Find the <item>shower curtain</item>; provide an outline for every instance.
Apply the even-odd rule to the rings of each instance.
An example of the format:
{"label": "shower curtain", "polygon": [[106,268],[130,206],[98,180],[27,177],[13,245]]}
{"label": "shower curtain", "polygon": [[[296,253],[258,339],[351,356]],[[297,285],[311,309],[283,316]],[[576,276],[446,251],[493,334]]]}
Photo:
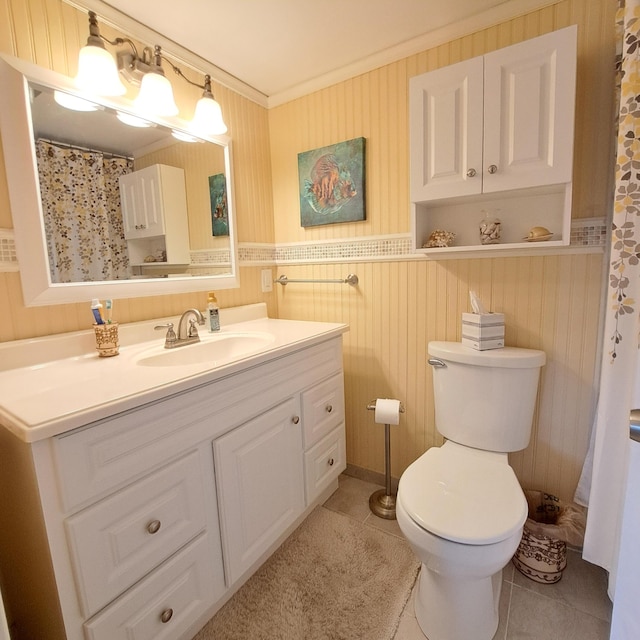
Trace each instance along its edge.
{"label": "shower curtain", "polygon": [[51,279],[55,283],[94,281],[121,279],[130,277],[127,243],[124,238],[123,222],[120,201],[118,178],[133,171],[132,159],[117,157],[106,157],[102,152],[61,146],[44,140],[37,140],[36,151]]}
{"label": "shower curtain", "polygon": [[602,368],[598,405],[594,426],[591,476],[587,464],[576,499],[580,498],[586,480],[589,506],[583,556],[587,560],[603,567],[609,571],[609,595],[613,597],[620,536],[621,518],[626,487],[629,452],[629,411],[631,407],[639,353],[640,257],[640,0],[620,0],[618,15],[619,44],[620,48],[618,129],[611,248],[608,283]]}

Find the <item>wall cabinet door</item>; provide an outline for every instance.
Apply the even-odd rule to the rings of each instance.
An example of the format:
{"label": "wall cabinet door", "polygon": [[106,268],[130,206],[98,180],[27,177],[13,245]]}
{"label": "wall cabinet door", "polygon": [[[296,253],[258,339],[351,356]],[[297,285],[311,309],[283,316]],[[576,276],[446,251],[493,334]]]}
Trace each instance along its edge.
{"label": "wall cabinet door", "polygon": [[479,194],[482,188],[483,60],[479,57],[412,78],[410,82],[410,111],[411,131],[410,142],[411,164],[411,200],[415,202],[449,197]]}
{"label": "wall cabinet door", "polygon": [[125,239],[132,239],[164,235],[164,208],[162,196],[162,186],[160,173],[158,169],[159,165],[155,165],[121,177],[120,184]]}
{"label": "wall cabinet door", "polygon": [[410,83],[411,161],[411,201],[418,202],[571,182],[572,177],[576,28],[570,27],[475,58],[412,78]]}
{"label": "wall cabinet door", "polygon": [[213,442],[225,558],[231,582],[236,581],[253,563],[257,561],[305,509],[302,438],[298,399],[291,398]]}
{"label": "wall cabinet door", "polygon": [[484,193],[572,182],[574,112],[576,64],[576,29],[574,27],[558,31],[484,55],[484,160],[483,189]]}

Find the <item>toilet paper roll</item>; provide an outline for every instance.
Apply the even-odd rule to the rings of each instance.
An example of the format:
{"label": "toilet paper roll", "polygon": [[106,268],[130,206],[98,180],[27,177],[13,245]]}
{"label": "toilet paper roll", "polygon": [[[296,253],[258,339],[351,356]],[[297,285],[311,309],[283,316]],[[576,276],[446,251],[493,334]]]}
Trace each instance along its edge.
{"label": "toilet paper roll", "polygon": [[382,399],[378,398],[376,401],[375,412],[375,422],[381,424],[389,424],[398,425],[400,417],[400,401],[396,399]]}

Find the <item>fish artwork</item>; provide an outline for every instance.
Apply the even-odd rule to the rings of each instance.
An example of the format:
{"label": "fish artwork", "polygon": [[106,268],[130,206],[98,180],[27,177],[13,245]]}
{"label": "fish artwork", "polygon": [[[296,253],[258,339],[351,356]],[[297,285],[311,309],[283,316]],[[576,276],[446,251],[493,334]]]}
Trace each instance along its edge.
{"label": "fish artwork", "polygon": [[335,155],[331,153],[322,156],[317,160],[310,173],[310,179],[306,179],[304,197],[315,212],[321,214],[330,214],[338,211],[358,193],[348,168],[340,165]]}

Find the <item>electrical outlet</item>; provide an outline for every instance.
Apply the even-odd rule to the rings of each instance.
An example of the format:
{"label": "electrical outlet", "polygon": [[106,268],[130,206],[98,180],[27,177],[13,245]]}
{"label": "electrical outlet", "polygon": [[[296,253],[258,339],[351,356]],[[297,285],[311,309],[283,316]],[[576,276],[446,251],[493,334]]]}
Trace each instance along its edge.
{"label": "electrical outlet", "polygon": [[261,272],[261,278],[262,292],[271,292],[273,289],[273,277],[271,269],[263,269]]}

